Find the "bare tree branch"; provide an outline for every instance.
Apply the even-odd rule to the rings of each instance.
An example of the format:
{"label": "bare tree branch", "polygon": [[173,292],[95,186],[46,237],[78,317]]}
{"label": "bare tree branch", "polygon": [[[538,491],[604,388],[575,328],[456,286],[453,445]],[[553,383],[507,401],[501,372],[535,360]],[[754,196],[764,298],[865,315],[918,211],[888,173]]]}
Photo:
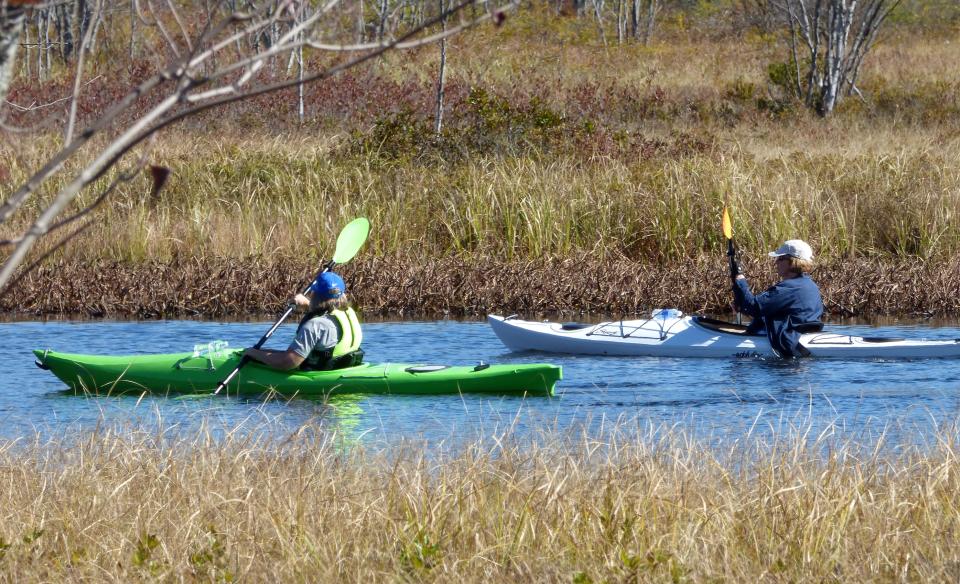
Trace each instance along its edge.
{"label": "bare tree branch", "polygon": [[[151,139],[140,157],[129,170],[118,174],[110,184],[106,186],[94,201],[72,215],[61,220],[54,224],[48,229],[47,233],[52,233],[88,215],[99,207],[120,184],[129,182],[138,176],[147,163],[151,149],[149,145],[153,143]],[[0,246],[18,245],[24,239],[20,237],[12,240],[0,240]],[[163,186],[166,176],[159,182],[155,179],[153,195]]]}
{"label": "bare tree branch", "polygon": [[[65,162],[73,156],[95,136],[112,126],[118,117],[135,104],[144,96],[182,75],[183,67],[175,61],[171,66],[145,81],[107,110],[75,139],[70,142],[14,193],[9,198],[0,208],[0,223],[5,222],[44,182],[59,172]],[[235,20],[231,17],[212,27],[208,24],[200,36],[201,40],[213,38]],[[176,103],[177,97],[167,106],[172,108]]]}
{"label": "bare tree branch", "polygon": [[133,91],[112,107],[90,126],[52,158],[36,173],[14,193],[9,198],[0,208],[0,223],[4,222],[38,189],[41,184],[59,171],[65,162],[69,159],[94,136],[111,125],[119,115],[142,96],[172,78],[171,74],[165,71],[143,82]]}
{"label": "bare tree branch", "polygon": [[[153,24],[176,56],[164,70],[143,82],[72,139],[0,207],[0,223],[5,221],[92,138],[116,124],[117,119],[149,94],[153,106],[120,129],[118,133],[62,187],[22,235],[11,242],[15,247],[0,267],[0,294],[4,293],[19,267],[25,261],[33,246],[45,235],[89,213],[103,202],[123,175],[114,181],[91,206],[65,220],[56,220],[82,190],[102,177],[136,146],[161,130],[184,119],[227,104],[326,79],[395,50],[418,47],[436,42],[493,17],[498,24],[502,19],[502,10],[514,8],[513,2],[495,13],[488,11],[462,21],[458,26],[427,35],[428,30],[473,4],[478,0],[464,0],[392,39],[369,44],[343,45],[320,41],[320,26],[328,15],[332,22],[338,15],[331,11],[341,0],[331,0],[299,18],[294,0],[250,2],[251,12],[230,11],[214,25],[208,18],[203,32],[181,47],[164,27],[150,1],[146,0]],[[258,74],[271,59],[286,51],[301,50],[305,47],[354,53],[353,57],[337,65],[276,82],[257,84]],[[246,55],[240,47],[244,39],[254,40],[254,54]],[[265,32],[270,34],[270,43],[260,47],[257,38]],[[174,15],[183,33],[188,33],[184,23]],[[214,60],[224,60],[223,64],[210,70]],[[281,21],[285,27],[282,34],[277,26]]]}

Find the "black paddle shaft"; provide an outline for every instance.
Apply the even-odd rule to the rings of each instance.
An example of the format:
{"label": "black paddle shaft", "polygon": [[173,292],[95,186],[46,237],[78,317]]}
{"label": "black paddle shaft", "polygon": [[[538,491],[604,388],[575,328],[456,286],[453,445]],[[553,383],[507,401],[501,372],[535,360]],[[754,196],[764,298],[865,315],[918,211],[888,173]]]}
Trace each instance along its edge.
{"label": "black paddle shaft", "polygon": [[730,266],[730,278],[735,280],[740,272],[740,264],[737,263],[737,251],[733,244],[733,238],[727,240],[727,261]]}
{"label": "black paddle shaft", "polygon": [[[253,348],[260,349],[263,345],[292,313],[296,307],[296,303],[291,303],[284,312],[274,324],[260,339]],[[213,393],[218,394],[239,372],[251,359],[247,356],[243,356],[237,365],[226,378],[221,381]],[[317,275],[303,290],[300,294],[306,294],[310,289],[314,281],[322,274],[331,270],[335,265],[335,261],[331,260],[320,270]]]}
{"label": "black paddle shaft", "polygon": [[[736,262],[735,253],[736,255],[733,239],[729,237],[728,242],[728,247],[727,251],[733,290],[734,288],[734,298],[736,298],[735,294],[736,282],[735,282],[739,268]],[[736,302],[734,299],[734,307],[737,312],[737,325],[741,324],[742,319],[739,306],[736,306]]]}

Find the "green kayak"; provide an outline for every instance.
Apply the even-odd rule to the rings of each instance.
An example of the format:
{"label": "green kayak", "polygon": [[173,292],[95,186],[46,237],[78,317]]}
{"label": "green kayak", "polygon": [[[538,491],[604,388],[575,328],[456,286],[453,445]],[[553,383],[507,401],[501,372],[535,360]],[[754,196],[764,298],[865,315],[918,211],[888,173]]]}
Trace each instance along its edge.
{"label": "green kayak", "polygon": [[[548,364],[527,364],[460,366],[404,364],[365,364],[329,371],[277,371],[254,362],[244,367],[223,391],[229,395],[260,395],[274,392],[283,396],[315,398],[348,393],[409,394],[448,394],[469,393],[553,395],[555,383],[562,378],[561,367]],[[163,393],[211,393],[239,362],[239,351],[232,350],[214,354],[185,353],[118,356],[105,356],[61,353],[36,349],[37,365],[52,372],[75,390],[98,394],[140,392]]]}

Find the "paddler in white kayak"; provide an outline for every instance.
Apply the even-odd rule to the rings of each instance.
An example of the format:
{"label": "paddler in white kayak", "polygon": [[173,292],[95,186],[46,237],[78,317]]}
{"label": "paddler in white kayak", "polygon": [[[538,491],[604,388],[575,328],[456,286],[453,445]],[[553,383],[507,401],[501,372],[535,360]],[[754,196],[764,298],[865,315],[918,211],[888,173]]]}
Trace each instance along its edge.
{"label": "paddler in white kayak", "polygon": [[733,280],[734,306],[738,311],[754,317],[748,328],[748,333],[761,333],[765,332],[775,353],[784,358],[809,356],[809,351],[799,343],[801,330],[807,331],[818,326],[823,312],[822,298],[818,287],[808,274],[814,267],[812,247],[802,240],[787,240],[777,250],[767,254],[775,259],[775,265],[780,281],[762,293],[753,295],[737,261],[731,260],[731,276]]}
{"label": "paddler in white kayak", "polygon": [[359,349],[362,338],[359,320],[350,305],[346,293],[346,286],[342,278],[334,272],[326,271],[318,276],[309,289],[308,296],[298,293],[294,300],[297,306],[308,308],[308,312],[301,320],[293,341],[285,351],[250,348],[244,350],[244,355],[275,369],[285,371],[297,368],[305,370],[328,370],[357,365],[362,362],[363,352]]}

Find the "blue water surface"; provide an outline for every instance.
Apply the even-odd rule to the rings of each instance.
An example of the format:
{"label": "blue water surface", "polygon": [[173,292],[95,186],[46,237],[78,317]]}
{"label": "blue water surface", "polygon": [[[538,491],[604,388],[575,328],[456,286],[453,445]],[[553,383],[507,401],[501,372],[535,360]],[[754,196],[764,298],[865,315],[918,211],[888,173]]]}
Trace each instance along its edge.
{"label": "blue water surface", "polygon": [[[132,354],[190,351],[194,344],[226,339],[231,347],[251,346],[269,326],[270,322],[133,321],[0,322],[0,337],[7,342],[0,380],[0,440],[65,435],[109,424],[121,428],[174,428],[185,433],[207,428],[270,427],[274,433],[294,432],[305,424],[323,424],[366,446],[390,446],[408,440],[447,445],[508,433],[514,437],[538,434],[543,430],[603,434],[608,428],[668,426],[700,435],[728,438],[800,427],[814,435],[825,432],[855,436],[885,436],[886,441],[924,443],[938,426],[952,425],[960,409],[960,359],[877,361],[804,360],[791,362],[753,359],[688,359],[567,356],[507,351],[484,321],[382,322],[364,324],[364,346],[368,361],[471,365],[480,362],[550,362],[564,366],[556,397],[347,395],[327,403],[300,399],[270,401],[215,397],[93,397],[66,395],[59,379],[35,366],[32,348],[99,354]],[[922,338],[960,338],[957,326],[932,327],[912,324],[874,328],[867,326],[831,326],[832,331],[868,336],[885,335]],[[295,324],[282,326],[266,346],[283,349],[293,335]]]}

